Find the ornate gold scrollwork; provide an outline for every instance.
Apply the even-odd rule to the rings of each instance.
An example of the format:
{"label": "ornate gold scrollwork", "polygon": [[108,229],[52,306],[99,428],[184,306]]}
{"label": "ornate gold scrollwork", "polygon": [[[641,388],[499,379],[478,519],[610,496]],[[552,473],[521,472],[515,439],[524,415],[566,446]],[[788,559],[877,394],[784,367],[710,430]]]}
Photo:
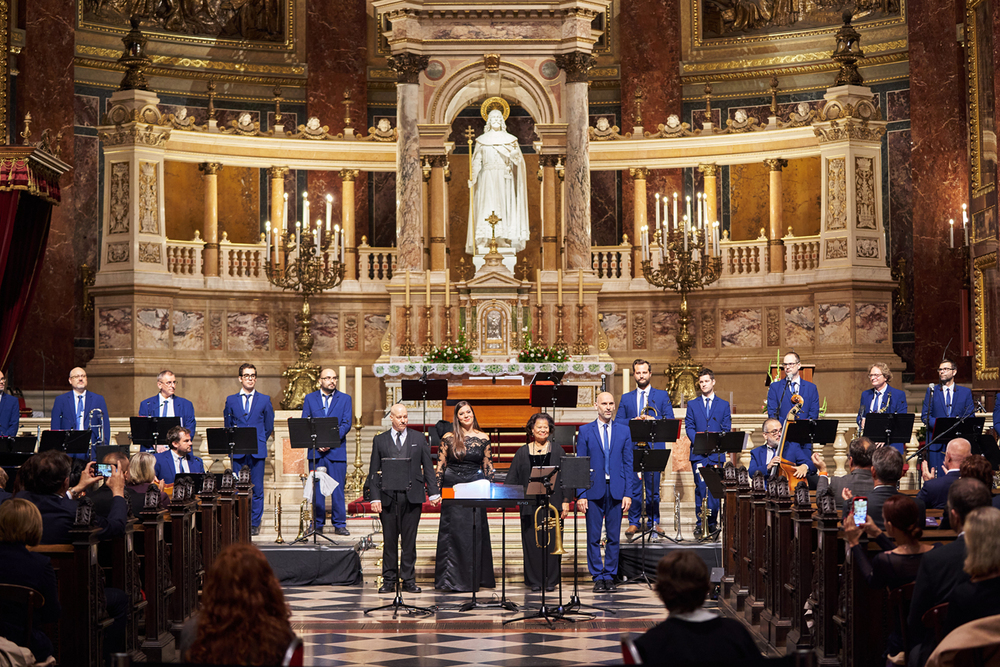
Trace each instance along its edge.
{"label": "ornate gold scrollwork", "polygon": [[974,297],[975,355],[975,372],[977,380],[995,380],[1000,379],[1000,366],[988,366],[989,357],[997,352],[988,349],[987,340],[988,317],[994,312],[997,304],[992,303],[987,306],[987,298],[994,299],[993,293],[987,293],[985,271],[990,268],[992,274],[991,287],[995,287],[997,282],[995,275],[997,273],[998,257],[997,251],[975,258],[973,275]]}

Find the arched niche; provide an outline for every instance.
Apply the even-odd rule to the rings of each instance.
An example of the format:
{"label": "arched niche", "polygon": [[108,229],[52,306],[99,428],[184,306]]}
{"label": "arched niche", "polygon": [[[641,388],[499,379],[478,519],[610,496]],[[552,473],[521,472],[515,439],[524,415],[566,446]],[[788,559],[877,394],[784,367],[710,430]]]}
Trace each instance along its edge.
{"label": "arched niche", "polygon": [[[432,95],[427,122],[431,124],[450,125],[459,112],[471,104],[476,104],[488,97],[482,61],[478,60],[469,63],[456,70]],[[561,111],[558,107],[558,102],[551,90],[531,71],[519,64],[501,61],[500,68],[503,83],[500,93],[504,99],[525,109],[537,124],[550,124],[560,122]]]}

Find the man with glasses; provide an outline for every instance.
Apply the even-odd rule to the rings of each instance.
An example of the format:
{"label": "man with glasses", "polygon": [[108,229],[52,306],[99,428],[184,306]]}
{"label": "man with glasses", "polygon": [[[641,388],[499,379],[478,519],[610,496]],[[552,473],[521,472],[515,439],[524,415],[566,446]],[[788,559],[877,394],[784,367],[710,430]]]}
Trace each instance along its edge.
{"label": "man with glasses", "polygon": [[[337,391],[338,378],[333,368],[326,367],[321,370],[318,390],[307,395],[304,400],[302,418],[319,418],[324,417],[337,418],[339,434],[340,446],[335,448],[319,448],[316,453],[309,449],[310,470],[314,470],[318,467],[325,467],[327,472],[338,484],[331,497],[331,518],[335,534],[348,537],[350,533],[346,527],[346,511],[344,487],[347,469],[347,436],[351,430],[352,400],[348,394]],[[321,493],[319,481],[314,481],[313,502],[314,530],[322,535],[325,523],[325,498]]]}
{"label": "man with glasses", "polygon": [[[929,434],[934,434],[937,418],[942,417],[951,417],[960,418],[973,415],[975,410],[972,393],[969,388],[957,385],[955,381],[957,367],[953,361],[945,358],[938,366],[939,383],[929,385],[923,401],[921,411],[921,420],[927,428]],[[946,442],[934,442],[929,448],[927,458],[930,468],[940,475],[944,474],[943,465]]]}
{"label": "man with glasses", "polygon": [[758,471],[768,477],[780,461],[778,454],[781,439],[782,427],[780,420],[769,418],[762,424],[762,429],[765,440],[765,444],[751,450],[751,460],[748,470],[749,477],[753,477]]}
{"label": "man with glasses", "polygon": [[[863,431],[867,415],[871,413],[898,414],[906,413],[908,409],[905,393],[888,385],[893,375],[887,364],[883,362],[875,362],[869,368],[868,375],[872,388],[862,392],[857,420],[858,425]],[[905,442],[889,443],[903,455],[905,448]],[[877,441],[876,447],[886,443]]]}
{"label": "man with glasses", "polygon": [[[92,444],[100,441],[105,444],[109,444],[111,433],[110,418],[104,397],[87,390],[88,380],[86,370],[77,366],[70,371],[69,380],[72,390],[55,398],[51,416],[51,430],[90,430],[92,434],[91,440]],[[72,457],[85,460],[93,457],[85,454],[73,454]],[[100,418],[96,420],[91,420],[91,415],[95,410],[99,410]]]}
{"label": "man with glasses", "polygon": [[12,437],[16,436],[19,424],[20,406],[17,398],[6,393],[6,376],[0,371],[0,437]]}
{"label": "man with glasses", "polygon": [[263,509],[263,492],[264,462],[267,455],[267,441],[274,432],[274,413],[270,397],[255,391],[257,372],[255,366],[249,363],[245,363],[240,366],[238,376],[242,389],[236,394],[227,397],[224,412],[225,427],[254,427],[257,432],[258,448],[255,454],[234,456],[232,462],[233,473],[239,473],[243,466],[249,466],[253,485],[251,513],[251,535],[259,535]]}
{"label": "man with glasses", "polygon": [[[141,402],[138,415],[145,417],[180,417],[180,425],[189,431],[192,439],[196,431],[196,422],[194,409],[191,402],[181,397],[175,395],[177,379],[171,370],[162,370],[157,377],[158,394]],[[168,451],[169,447],[165,445],[158,445],[155,452],[160,453]]]}
{"label": "man with glasses", "polygon": [[[782,364],[785,380],[770,383],[767,400],[767,410],[769,418],[778,420],[783,427],[792,406],[791,397],[797,393],[803,400],[802,407],[795,419],[819,419],[819,402],[818,391],[815,384],[800,377],[801,361],[799,355],[791,351],[783,357]],[[816,471],[811,459],[812,451],[812,443],[798,443],[786,441],[782,457],[796,466],[795,476],[803,480],[807,475]],[[810,487],[815,488],[815,477],[809,480]]]}

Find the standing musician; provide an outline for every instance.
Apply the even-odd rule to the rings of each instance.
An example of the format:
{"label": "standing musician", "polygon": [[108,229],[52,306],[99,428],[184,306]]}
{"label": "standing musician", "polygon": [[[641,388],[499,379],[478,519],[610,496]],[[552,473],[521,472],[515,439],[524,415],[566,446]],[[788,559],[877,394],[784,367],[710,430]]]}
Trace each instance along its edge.
{"label": "standing musician", "polygon": [[[111,432],[109,413],[103,396],[87,390],[88,380],[86,371],[79,366],[70,370],[69,381],[72,391],[57,396],[53,403],[51,418],[51,430],[90,430],[92,434],[91,443],[101,442],[108,444]],[[83,454],[71,454],[73,458],[86,459],[91,457]],[[99,423],[92,422],[92,416],[95,412],[99,413]]]}
{"label": "standing musician", "polygon": [[[944,359],[938,366],[939,383],[929,385],[922,404],[921,413],[921,420],[927,428],[929,434],[933,434],[938,417],[951,417],[960,418],[973,416],[975,409],[972,392],[969,388],[957,385],[955,378],[958,369],[952,360]],[[940,476],[944,474],[943,466],[946,442],[935,442],[928,449],[927,461],[932,469]]]}
{"label": "standing musician", "polygon": [[[177,382],[175,374],[169,370],[162,370],[157,377],[158,393],[152,397],[148,398],[141,402],[138,415],[144,417],[180,417],[180,425],[188,430],[193,439],[196,432],[196,423],[195,412],[191,401],[175,395]],[[156,452],[164,452],[169,449],[161,445],[156,447]]]}
{"label": "standing musician", "polygon": [[6,377],[3,372],[0,372],[0,437],[13,437],[17,435],[17,431],[19,424],[20,410],[19,401],[17,397],[7,394],[5,390],[7,382]]}
{"label": "standing musician", "polygon": [[[351,535],[346,526],[345,484],[347,471],[347,437],[352,427],[351,417],[353,407],[351,395],[337,391],[337,376],[333,367],[322,368],[319,381],[320,389],[305,396],[301,417],[306,418],[336,417],[338,421],[340,446],[335,448],[320,448],[315,453],[311,448],[308,452],[310,470],[320,467],[326,467],[328,474],[339,484],[331,496],[331,520],[336,535],[345,536]],[[320,489],[318,478],[314,483],[313,502],[314,530],[322,535],[325,523],[325,498]]]}
{"label": "standing musician", "polygon": [[[859,428],[864,429],[866,416],[871,413],[899,414],[907,412],[907,403],[905,393],[901,390],[892,388],[888,383],[892,378],[892,373],[887,364],[883,362],[876,362],[869,367],[868,376],[873,388],[862,391],[857,421]],[[905,449],[905,443],[889,443],[902,454]],[[876,446],[882,446],[885,442],[876,442]]]}
{"label": "standing musician", "polygon": [[694,476],[697,524],[696,522],[696,534],[700,533],[702,519],[700,514],[703,498],[707,498],[710,512],[709,527],[710,532],[715,532],[719,507],[719,499],[714,498],[708,490],[699,470],[702,466],[722,465],[724,461],[724,453],[706,456],[694,454],[693,443],[698,432],[727,432],[731,430],[731,413],[729,403],[715,395],[714,388],[716,383],[713,370],[703,367],[699,372],[698,382],[701,396],[688,401],[685,419],[686,435],[693,445],[689,458]]}
{"label": "standing musician", "polygon": [[[792,407],[792,395],[799,395],[802,399],[802,406],[797,418],[807,420],[819,419],[819,399],[816,385],[800,377],[801,361],[799,355],[793,351],[783,356],[782,365],[785,375],[784,381],[772,382],[769,388],[767,400],[767,411],[770,418],[779,420],[783,427]],[[795,478],[804,479],[807,474],[817,472],[811,460],[812,450],[812,443],[799,443],[786,441],[782,458],[795,466]],[[814,480],[810,480],[810,488],[815,486]]]}
{"label": "standing musician", "polygon": [[[635,359],[632,365],[636,389],[622,396],[615,418],[616,423],[628,430],[628,422],[632,419],[673,419],[674,415],[670,396],[668,392],[650,386],[652,372],[650,363],[643,359]],[[654,531],[661,536],[666,535],[661,527],[659,510],[660,472],[647,472],[641,481],[638,475],[629,470],[629,488],[625,490],[636,500],[628,511],[629,525],[625,535],[631,536],[637,533],[642,513],[641,503],[643,482],[646,488],[646,516],[651,523]],[[665,442],[651,443],[653,449],[665,449]]]}
{"label": "standing musician", "polygon": [[232,467],[234,473],[239,473],[243,466],[249,466],[253,487],[251,513],[251,535],[259,535],[263,510],[263,486],[265,463],[267,455],[267,441],[274,432],[274,412],[270,397],[255,391],[257,371],[253,364],[245,363],[239,367],[238,376],[241,387],[239,392],[227,397],[224,410],[224,424],[225,428],[238,427],[254,427],[257,433],[257,451],[253,454],[233,456]]}

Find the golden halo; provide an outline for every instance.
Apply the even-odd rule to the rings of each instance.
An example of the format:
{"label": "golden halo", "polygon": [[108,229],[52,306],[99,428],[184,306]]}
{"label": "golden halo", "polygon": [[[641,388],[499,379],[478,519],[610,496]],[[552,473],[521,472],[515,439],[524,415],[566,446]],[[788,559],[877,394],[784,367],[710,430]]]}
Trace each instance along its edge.
{"label": "golden halo", "polygon": [[510,107],[507,101],[500,97],[489,97],[481,105],[480,109],[482,118],[486,121],[491,110],[497,109],[502,110],[503,119],[506,121],[510,112]]}

